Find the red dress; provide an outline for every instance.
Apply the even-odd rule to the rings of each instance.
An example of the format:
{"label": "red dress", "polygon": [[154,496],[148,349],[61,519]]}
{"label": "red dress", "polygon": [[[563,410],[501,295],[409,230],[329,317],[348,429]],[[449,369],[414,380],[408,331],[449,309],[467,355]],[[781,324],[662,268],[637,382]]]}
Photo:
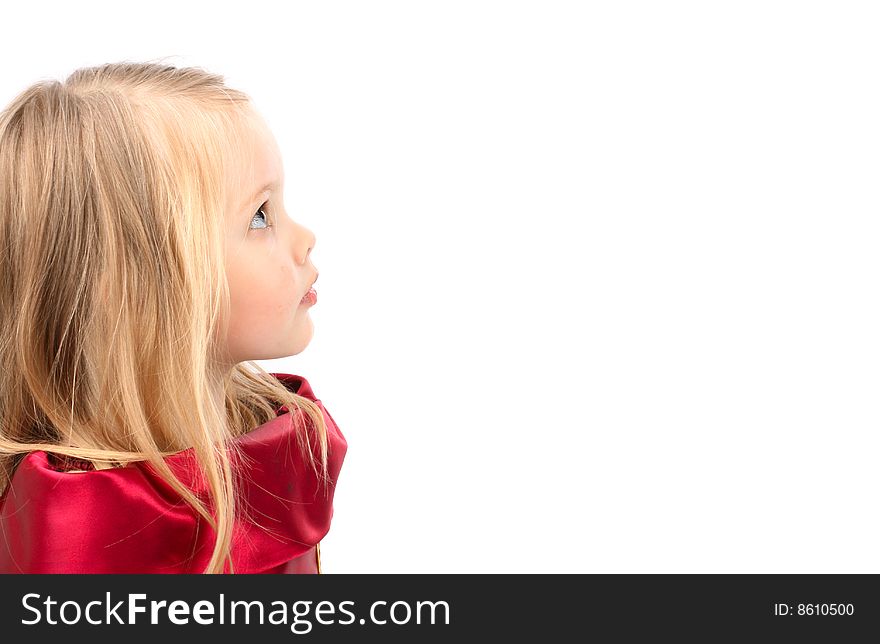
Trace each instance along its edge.
{"label": "red dress", "polygon": [[[91,464],[35,450],[21,460],[0,500],[0,573],[202,573],[213,551],[213,528],[142,460],[121,468],[95,470]],[[290,390],[315,402],[323,413],[328,432],[328,471],[331,481],[326,495],[298,445],[290,412],[285,406],[276,410],[276,417],[235,439],[245,455],[239,505],[249,510],[245,516],[236,516],[231,553],[235,573],[319,573],[318,543],[328,533],[333,512],[333,494],[347,447],[345,438],[305,378],[291,374],[273,373]],[[198,482],[192,448],[165,458],[174,473],[203,500],[207,499],[205,486]]]}

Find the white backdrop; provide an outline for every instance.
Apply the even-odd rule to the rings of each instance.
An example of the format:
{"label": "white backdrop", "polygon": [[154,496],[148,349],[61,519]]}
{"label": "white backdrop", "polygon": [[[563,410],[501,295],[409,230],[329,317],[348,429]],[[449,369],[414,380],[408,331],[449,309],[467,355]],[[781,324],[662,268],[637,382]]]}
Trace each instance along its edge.
{"label": "white backdrop", "polygon": [[268,369],[305,375],[341,427],[350,449],[338,483],[333,527],[321,546],[325,572],[880,572],[878,393],[880,389],[878,206],[880,199],[880,9],[871,2],[587,2],[448,0],[441,2],[162,2],[139,6],[107,2],[41,3],[3,9],[1,102],[42,77],[62,78],[79,66],[168,56],[173,64],[204,66],[250,94],[272,127],[284,155],[286,210],[318,236],[312,259],[320,272],[313,342],[301,355],[260,363]]}

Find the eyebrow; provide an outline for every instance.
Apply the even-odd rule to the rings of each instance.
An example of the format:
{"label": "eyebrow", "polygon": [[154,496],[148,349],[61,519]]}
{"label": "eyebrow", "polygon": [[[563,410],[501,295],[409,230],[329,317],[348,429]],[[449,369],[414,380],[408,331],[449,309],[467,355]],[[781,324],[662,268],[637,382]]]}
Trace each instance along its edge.
{"label": "eyebrow", "polygon": [[241,209],[255,202],[260,195],[270,190],[275,189],[279,186],[280,182],[281,181],[275,180],[271,181],[260,188],[241,205]]}

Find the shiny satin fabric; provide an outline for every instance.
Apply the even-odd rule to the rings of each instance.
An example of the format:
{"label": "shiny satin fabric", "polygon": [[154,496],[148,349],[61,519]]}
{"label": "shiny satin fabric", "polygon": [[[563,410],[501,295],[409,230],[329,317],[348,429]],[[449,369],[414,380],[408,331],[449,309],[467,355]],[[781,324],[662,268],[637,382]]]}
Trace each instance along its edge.
{"label": "shiny satin fabric", "polygon": [[306,553],[296,558],[284,563],[273,569],[265,571],[266,573],[283,574],[318,574],[320,571],[317,549],[317,545]]}
{"label": "shiny satin fabric", "polygon": [[[144,461],[120,468],[74,472],[58,466],[56,458],[43,451],[30,452],[17,466],[13,478],[0,500],[0,573],[202,573],[212,553],[213,529]],[[273,373],[290,390],[315,402],[321,408],[328,431],[328,473],[332,481],[325,492],[298,446],[292,417],[285,406],[278,408],[276,417],[236,439],[245,458],[234,463],[241,473],[240,507],[247,511],[235,519],[231,554],[235,574],[319,573],[318,544],[329,530],[333,512],[333,495],[347,447],[345,438],[306,380],[298,375]],[[198,478],[192,449],[165,458],[174,473],[205,502],[208,488]]]}

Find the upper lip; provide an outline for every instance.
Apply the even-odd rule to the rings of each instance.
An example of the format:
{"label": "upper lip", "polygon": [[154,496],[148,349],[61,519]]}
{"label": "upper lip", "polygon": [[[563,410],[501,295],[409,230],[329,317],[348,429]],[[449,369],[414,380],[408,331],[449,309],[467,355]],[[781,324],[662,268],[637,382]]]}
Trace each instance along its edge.
{"label": "upper lip", "polygon": [[316,273],[316,275],[314,279],[311,284],[311,286],[314,286],[314,284],[317,280],[319,276],[319,273]]}

